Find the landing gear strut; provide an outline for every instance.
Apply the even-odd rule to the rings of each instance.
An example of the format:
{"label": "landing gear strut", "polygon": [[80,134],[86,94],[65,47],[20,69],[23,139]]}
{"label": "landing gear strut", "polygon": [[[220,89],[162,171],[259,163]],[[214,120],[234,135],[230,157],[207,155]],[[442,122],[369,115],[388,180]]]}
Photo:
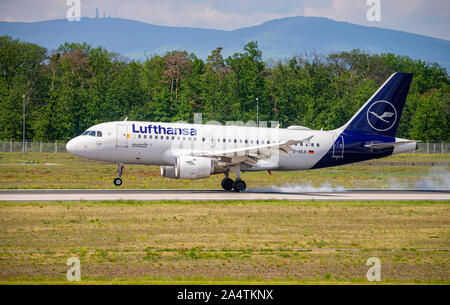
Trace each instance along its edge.
{"label": "landing gear strut", "polygon": [[124,164],[123,163],[119,163],[118,166],[118,178],[115,178],[114,181],[114,185],[116,186],[120,186],[122,185],[122,181],[121,177],[123,173],[124,168]]}

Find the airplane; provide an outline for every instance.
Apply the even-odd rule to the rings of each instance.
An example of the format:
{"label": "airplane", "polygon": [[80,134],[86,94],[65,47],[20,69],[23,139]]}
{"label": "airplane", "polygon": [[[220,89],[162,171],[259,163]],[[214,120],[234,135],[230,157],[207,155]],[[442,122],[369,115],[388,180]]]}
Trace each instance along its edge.
{"label": "airplane", "polygon": [[[221,184],[224,190],[240,192],[246,190],[246,183],[241,178],[241,172],[262,171],[291,171],[316,169],[353,163],[408,152],[417,149],[417,141],[397,138],[395,136],[413,76],[409,73],[394,73],[367,101],[351,119],[341,127],[330,131],[316,130],[301,126],[291,126],[287,128],[268,128],[241,126],[228,126],[201,124],[126,121],[107,122],[90,127],[81,135],[70,140],[66,146],[68,152],[77,156],[91,160],[118,163],[118,176],[113,181],[116,186],[121,186],[124,164],[160,165],[161,176],[176,179],[203,179],[215,174],[225,174]],[[230,173],[237,175],[234,180],[230,178]]]}

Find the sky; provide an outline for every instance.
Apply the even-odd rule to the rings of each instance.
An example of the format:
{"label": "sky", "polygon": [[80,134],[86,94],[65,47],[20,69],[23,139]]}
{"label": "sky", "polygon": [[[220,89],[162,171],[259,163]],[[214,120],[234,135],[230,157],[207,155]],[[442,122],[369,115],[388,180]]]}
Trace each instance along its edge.
{"label": "sky", "polygon": [[[450,0],[211,0],[79,0],[81,4],[81,16],[86,17],[94,17],[96,8],[99,8],[100,14],[104,13],[108,16],[136,20],[158,25],[195,27],[230,30],[259,24],[271,19],[296,16],[317,16],[369,26],[373,26],[398,30],[450,40]],[[64,18],[69,7],[66,3],[77,0],[0,0],[0,21],[11,21],[30,22]],[[367,18],[367,11],[378,1],[380,5],[380,21],[369,22]]]}

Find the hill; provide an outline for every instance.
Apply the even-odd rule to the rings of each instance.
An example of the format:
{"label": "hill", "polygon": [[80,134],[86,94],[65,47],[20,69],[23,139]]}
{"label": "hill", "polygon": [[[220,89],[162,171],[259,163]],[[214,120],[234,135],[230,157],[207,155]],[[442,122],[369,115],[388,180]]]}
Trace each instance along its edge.
{"label": "hill", "polygon": [[257,40],[265,58],[277,59],[295,55],[304,51],[315,50],[321,52],[328,52],[358,49],[374,53],[384,53],[389,52],[400,54],[427,61],[435,61],[446,67],[450,67],[450,41],[419,35],[374,27],[369,27],[317,17],[291,17],[269,21],[262,24],[230,31],[180,27],[159,26],[131,20],[112,18],[83,18],[81,22],[70,22],[64,19],[30,23],[8,22],[0,22],[0,35],[8,35],[26,41],[36,43],[54,50],[63,42],[87,42],[94,46],[100,45],[131,58],[139,58],[155,53],[162,54],[168,51],[178,49],[194,52],[199,57],[206,58],[215,47],[224,47],[223,54],[227,56],[239,51],[245,43],[251,40]]}
{"label": "hill", "polygon": [[36,43],[54,50],[63,42],[87,42],[94,46],[100,45],[131,58],[139,58],[155,53],[162,54],[168,51],[178,49],[194,52],[199,57],[206,58],[215,47],[224,47],[223,54],[227,56],[239,51],[245,43],[251,40],[257,40],[265,58],[278,59],[295,55],[304,51],[314,50],[325,53],[355,49],[359,49],[373,53],[383,53],[390,52],[428,61],[437,62],[447,68],[450,67],[450,41],[419,35],[374,27],[369,27],[317,17],[292,17],[268,21],[262,24],[230,31],[180,27],[159,26],[131,20],[112,18],[83,18],[81,22],[70,22],[64,19],[30,23],[8,22],[0,22],[0,35],[8,35],[26,41]]}

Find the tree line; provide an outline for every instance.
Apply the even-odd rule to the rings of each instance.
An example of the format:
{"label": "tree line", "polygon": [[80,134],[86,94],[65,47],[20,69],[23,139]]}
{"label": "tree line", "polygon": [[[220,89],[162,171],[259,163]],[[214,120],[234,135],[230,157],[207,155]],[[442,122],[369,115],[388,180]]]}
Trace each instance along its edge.
{"label": "tree line", "polygon": [[66,140],[80,134],[88,127],[98,123],[123,119],[170,122],[180,121],[193,122],[193,113],[202,112],[204,122],[211,120],[222,122],[256,120],[256,97],[259,101],[259,121],[278,121],[285,127],[292,125],[301,125],[316,129],[334,129],[344,124],[393,72],[409,72],[415,74],[399,127],[397,136],[425,141],[450,141],[449,122],[450,81],[446,69],[435,63],[429,63],[394,54],[370,54],[357,50],[322,55],[317,53],[305,53],[278,61],[271,60],[263,61],[257,42],[252,41],[246,44],[241,52],[225,58],[220,47],[212,51],[206,61],[184,51],[167,52],[164,56],[155,55],[139,61],[125,58],[102,47],[93,47],[85,43],[65,43],[56,50],[49,50],[38,45],[17,40],[4,35],[0,39],[0,139],[22,139],[22,107],[24,95],[26,104],[26,139],[49,141]]}

